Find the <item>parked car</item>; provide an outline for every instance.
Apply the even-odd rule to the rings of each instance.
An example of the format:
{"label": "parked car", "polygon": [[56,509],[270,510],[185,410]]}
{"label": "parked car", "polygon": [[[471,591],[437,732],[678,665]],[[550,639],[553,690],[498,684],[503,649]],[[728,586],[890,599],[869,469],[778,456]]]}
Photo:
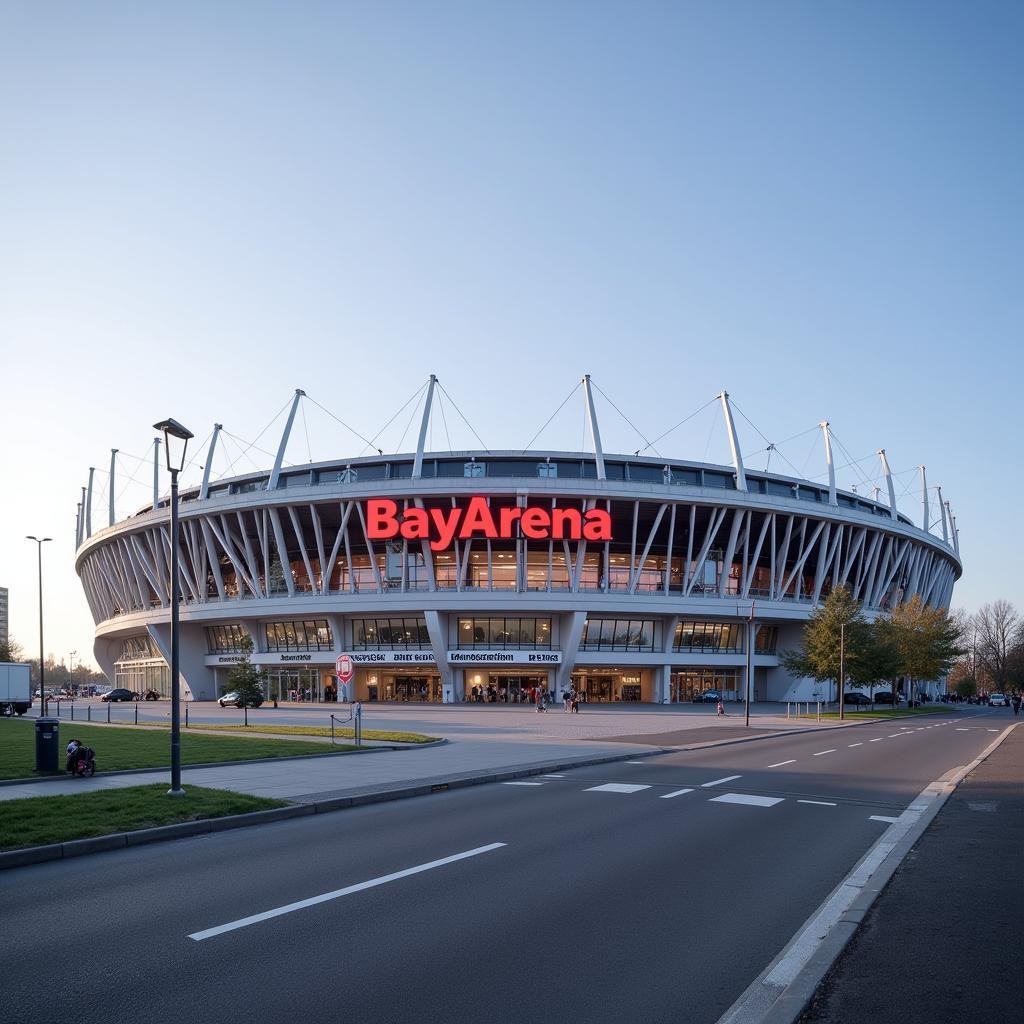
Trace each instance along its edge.
{"label": "parked car", "polygon": [[900,700],[898,694],[894,699],[894,694],[890,691],[879,691],[874,694],[874,701],[878,704],[898,704]]}
{"label": "parked car", "polygon": [[722,700],[722,696],[720,692],[716,690],[707,690],[694,697],[694,703],[717,703]]}
{"label": "parked car", "polygon": [[1009,703],[1005,695],[1001,693],[991,693],[988,698],[988,705],[991,707],[1006,707]]}
{"label": "parked car", "polygon": [[850,692],[844,694],[844,703],[848,705],[870,705],[872,702],[871,698],[867,695],[858,691]]}
{"label": "parked car", "polygon": [[157,701],[161,699],[161,696],[159,692],[153,689],[148,689],[144,695],[144,699],[148,701]]}
{"label": "parked car", "polygon": [[141,694],[126,688],[114,688],[102,695],[100,699],[104,702],[126,702],[135,701],[141,699]]}
{"label": "parked car", "polygon": [[221,707],[234,707],[241,708],[247,705],[248,707],[257,708],[261,706],[264,698],[260,697],[243,701],[238,692],[232,691],[219,698],[218,702]]}

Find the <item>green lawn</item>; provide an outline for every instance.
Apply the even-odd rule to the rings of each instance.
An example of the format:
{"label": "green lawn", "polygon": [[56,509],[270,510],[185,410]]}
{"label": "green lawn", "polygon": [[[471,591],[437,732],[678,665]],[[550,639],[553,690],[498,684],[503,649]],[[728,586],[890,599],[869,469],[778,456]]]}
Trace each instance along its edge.
{"label": "green lawn", "polygon": [[[193,730],[233,731],[290,736],[308,736],[329,737],[332,731],[328,727],[269,724],[251,724],[247,726],[239,724],[193,723],[189,725],[189,733]],[[437,737],[411,732],[363,729],[362,734],[363,739],[399,743],[427,743],[436,741]],[[339,738],[354,738],[354,729],[335,726],[335,736]],[[163,728],[170,728],[165,722],[141,722],[138,724]]]}
{"label": "green lawn", "polygon": [[[166,730],[152,730],[84,725],[78,722],[61,722],[59,769],[64,767],[63,750],[71,738],[78,738],[96,751],[98,770],[103,771],[169,766],[169,738]],[[352,744],[337,744],[333,748],[323,744],[298,740],[206,735],[199,735],[191,729],[182,731],[181,747],[183,764],[259,759],[357,749]],[[0,719],[0,779],[32,777],[35,761],[34,723],[29,720]]]}
{"label": "green lawn", "polygon": [[284,806],[287,802],[223,791],[188,786],[184,797],[167,797],[167,782],[156,784],[63,796],[52,796],[18,799],[0,802],[0,850],[55,843],[182,822],[249,812]]}
{"label": "green lawn", "polygon": [[[845,711],[845,718],[863,719],[867,720],[900,718],[925,714],[941,714],[952,713],[954,708],[948,705],[929,705],[918,708],[896,708],[888,707],[871,710],[853,710],[848,706]],[[822,712],[821,718],[838,719],[839,715],[838,711]],[[807,718],[816,718],[814,714],[801,716]]]}

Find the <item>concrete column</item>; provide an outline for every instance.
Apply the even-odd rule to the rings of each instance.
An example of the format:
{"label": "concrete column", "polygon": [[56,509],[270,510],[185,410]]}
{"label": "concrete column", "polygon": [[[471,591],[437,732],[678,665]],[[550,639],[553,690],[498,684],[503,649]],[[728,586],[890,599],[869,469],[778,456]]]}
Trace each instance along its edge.
{"label": "concrete column", "polygon": [[658,668],[653,670],[655,681],[655,703],[668,704],[671,702],[671,665],[663,665]]}

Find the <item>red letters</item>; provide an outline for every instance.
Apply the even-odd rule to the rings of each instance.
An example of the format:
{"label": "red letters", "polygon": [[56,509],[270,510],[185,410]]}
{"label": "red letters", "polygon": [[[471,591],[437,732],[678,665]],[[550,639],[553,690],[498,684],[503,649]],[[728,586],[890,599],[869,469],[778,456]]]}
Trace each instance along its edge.
{"label": "red letters", "polygon": [[367,536],[371,539],[389,539],[394,537],[398,534],[399,526],[397,519],[397,503],[388,499],[373,499],[366,502],[366,514],[367,522],[366,526]]}
{"label": "red letters", "polygon": [[[368,499],[365,506],[367,539],[372,540],[388,540],[400,535],[407,540],[430,540],[431,550],[440,551],[450,548],[455,540],[478,538],[511,540],[520,535],[530,540],[612,541],[611,516],[606,510],[594,509],[582,513],[576,508],[556,508],[552,511],[539,506],[502,506],[498,512],[498,524],[484,496],[472,496],[465,510],[458,508],[409,508],[399,517],[398,503],[390,499]],[[515,529],[518,521],[519,535]]]}

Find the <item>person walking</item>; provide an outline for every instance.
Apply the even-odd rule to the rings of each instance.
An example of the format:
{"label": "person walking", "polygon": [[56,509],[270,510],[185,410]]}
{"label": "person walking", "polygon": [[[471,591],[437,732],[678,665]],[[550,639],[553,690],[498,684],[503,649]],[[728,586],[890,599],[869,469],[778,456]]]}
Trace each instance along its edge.
{"label": "person walking", "polygon": [[720,699],[718,700],[716,710],[717,716],[725,716],[724,702]]}
{"label": "person walking", "polygon": [[1022,704],[1022,698],[1020,692],[1015,692],[1011,701],[1014,717],[1018,717]]}

